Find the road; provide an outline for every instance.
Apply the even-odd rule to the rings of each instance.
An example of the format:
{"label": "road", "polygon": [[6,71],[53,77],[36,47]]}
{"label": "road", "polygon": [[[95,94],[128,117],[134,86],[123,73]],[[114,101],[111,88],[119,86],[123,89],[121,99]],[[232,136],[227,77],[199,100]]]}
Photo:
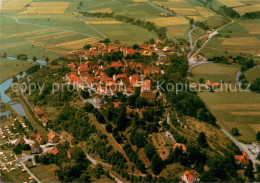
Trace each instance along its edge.
{"label": "road", "polygon": [[220,129],[226,136],[230,138],[230,139],[237,147],[244,152],[246,152],[246,153],[251,161],[252,161],[254,165],[257,163],[256,158],[253,154],[252,156],[252,154],[245,145],[237,140],[228,132],[223,128],[221,127]]}
{"label": "road", "polygon": [[194,23],[192,26],[192,29],[189,31],[188,35],[190,42],[190,51],[187,55],[188,61],[190,57],[190,56],[194,50],[195,45],[194,47],[195,43],[193,46],[193,43],[192,34],[196,27]]}
{"label": "road", "polygon": [[[217,29],[212,33],[210,34],[208,40],[199,48],[200,49],[196,51],[198,52],[196,52],[190,57],[189,58],[189,62],[190,64],[190,60],[201,51],[201,49],[205,47],[205,46],[214,36],[218,34],[218,30],[219,31],[224,28],[228,26],[233,23],[234,23],[234,20],[231,19],[231,22]],[[197,41],[203,37],[202,35],[195,43],[193,47],[193,49],[196,45]]]}
{"label": "road", "polygon": [[22,165],[25,170],[26,168],[26,170],[30,176],[34,178],[38,183],[40,183],[40,180],[29,170],[23,162],[26,160],[24,160],[21,158],[22,159],[17,159],[18,162]]}
{"label": "road", "polygon": [[99,40],[103,40],[103,38],[98,37],[91,35],[75,31],[64,29],[59,28],[55,27],[48,26],[39,24],[32,23],[28,23],[20,21],[20,20],[13,16],[9,16],[5,15],[3,16],[14,19],[17,23],[21,24],[32,25],[41,27],[48,28],[52,29],[59,30],[66,32],[71,32],[77,34],[86,36],[94,38]]}
{"label": "road", "polygon": [[[96,160],[91,157],[86,153],[85,153],[87,158],[91,163],[95,165],[100,164],[107,166],[111,168],[111,165],[104,163],[100,161]],[[124,182],[119,179],[114,175],[110,172],[109,171],[110,176],[114,178],[117,183],[122,183]]]}

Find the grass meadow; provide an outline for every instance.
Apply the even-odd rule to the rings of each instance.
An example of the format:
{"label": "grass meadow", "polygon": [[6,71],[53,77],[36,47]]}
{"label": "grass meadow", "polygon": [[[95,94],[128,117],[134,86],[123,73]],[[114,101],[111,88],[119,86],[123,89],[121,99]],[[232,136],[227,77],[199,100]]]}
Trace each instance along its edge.
{"label": "grass meadow", "polygon": [[6,80],[14,76],[19,74],[19,72],[24,71],[29,68],[37,64],[38,63],[27,61],[13,60],[3,59],[5,58],[0,58],[0,71],[1,69],[0,78],[0,83],[4,82]]}

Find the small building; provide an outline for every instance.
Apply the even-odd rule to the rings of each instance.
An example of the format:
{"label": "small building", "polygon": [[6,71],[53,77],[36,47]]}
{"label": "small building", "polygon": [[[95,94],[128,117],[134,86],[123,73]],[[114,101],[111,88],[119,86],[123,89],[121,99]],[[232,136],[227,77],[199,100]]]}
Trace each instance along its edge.
{"label": "small building", "polygon": [[54,148],[48,153],[54,154],[52,155],[56,155],[60,152],[55,148]]}
{"label": "small building", "polygon": [[244,151],[242,155],[234,155],[234,157],[237,163],[243,166],[247,166],[249,163],[249,158],[245,152]]}
{"label": "small building", "polygon": [[199,182],[199,179],[195,177],[193,172],[189,171],[186,170],[181,178],[183,182],[184,181],[186,183],[194,183]]}
{"label": "small building", "polygon": [[76,138],[66,131],[62,131],[60,137],[61,141],[65,142],[64,141],[70,142],[69,143],[71,147],[76,141]]}
{"label": "small building", "polygon": [[53,132],[49,132],[47,136],[48,138],[48,142],[51,143],[56,143],[60,140],[59,139],[58,135]]}

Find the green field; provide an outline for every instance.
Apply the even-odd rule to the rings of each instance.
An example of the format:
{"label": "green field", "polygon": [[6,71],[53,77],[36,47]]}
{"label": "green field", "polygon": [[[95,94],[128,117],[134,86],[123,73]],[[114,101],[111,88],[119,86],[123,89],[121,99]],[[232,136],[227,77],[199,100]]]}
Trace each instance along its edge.
{"label": "green field", "polygon": [[37,64],[38,63],[28,61],[12,60],[1,58],[0,59],[0,71],[1,69],[0,78],[0,83],[4,82],[6,80],[14,76],[19,74],[19,72],[24,71],[32,66]]}
{"label": "green field", "polygon": [[36,164],[38,165],[35,167],[30,168],[30,171],[42,182],[47,183],[51,183],[58,182],[58,181],[44,166],[40,164]]}
{"label": "green field", "polygon": [[[201,98],[205,103],[210,110],[215,116],[217,118],[217,122],[227,130],[229,131],[233,128],[238,128],[241,136],[235,137],[239,140],[247,142],[251,142],[256,140],[256,134],[260,129],[260,123],[259,119],[260,115],[260,98],[258,94],[251,92],[246,92],[238,91],[238,87],[235,93],[235,88],[233,84],[230,92],[225,90],[222,92],[200,92],[198,93]],[[196,82],[200,78],[208,79],[212,81],[217,81],[222,80],[226,82],[226,83],[230,81],[233,83],[235,82],[234,78],[235,74],[240,68],[236,65],[212,64],[206,64],[195,67],[192,71],[194,78],[193,78]],[[256,71],[248,71],[249,73]]]}
{"label": "green field", "polygon": [[245,74],[248,81],[251,83],[257,78],[260,78],[260,68],[258,67],[259,68],[254,68],[248,70],[248,72],[247,70]]}

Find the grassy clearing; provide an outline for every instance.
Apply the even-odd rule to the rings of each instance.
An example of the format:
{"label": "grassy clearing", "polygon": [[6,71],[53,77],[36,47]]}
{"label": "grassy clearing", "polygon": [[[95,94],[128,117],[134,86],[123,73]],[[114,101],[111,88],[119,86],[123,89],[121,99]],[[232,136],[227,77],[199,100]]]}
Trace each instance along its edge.
{"label": "grassy clearing", "polygon": [[14,76],[19,74],[19,72],[24,71],[33,66],[37,64],[38,63],[26,61],[14,60],[10,60],[2,58],[0,58],[0,71],[1,69],[0,78],[0,83],[4,82],[6,80]]}
{"label": "grassy clearing", "polygon": [[26,172],[22,172],[21,169],[16,169],[16,170],[9,172],[4,173],[4,175],[2,175],[2,179],[7,182],[25,182],[29,181],[29,174]]}
{"label": "grassy clearing", "polygon": [[207,80],[209,80],[213,82],[220,82],[220,80],[222,80],[227,83],[228,82],[235,83],[235,79],[236,73],[240,70],[240,66],[238,65],[227,65],[215,63],[208,63],[210,64],[206,64],[198,66],[193,68],[191,72],[194,74],[193,81],[198,83],[200,78],[202,78],[206,81]]}
{"label": "grassy clearing", "polygon": [[[210,110],[215,116],[217,118],[217,122],[221,124],[225,129],[229,131],[235,127],[239,129],[241,136],[235,137],[238,139],[246,142],[250,142],[255,141],[256,130],[252,127],[259,125],[260,107],[260,99],[258,94],[251,92],[246,92],[238,91],[238,87],[236,92],[232,92],[235,88],[232,84],[231,92],[225,90],[222,92],[200,92],[198,93],[201,98],[205,103]],[[234,79],[235,73],[240,69],[235,65],[211,64],[206,64],[193,68],[192,72],[194,76],[193,80],[198,81],[199,78],[204,77],[205,81],[208,78],[214,81],[222,79],[223,81],[228,82],[234,83]]]}
{"label": "grassy clearing", "polygon": [[245,73],[246,77],[251,84],[256,78],[260,78],[260,68],[253,68],[251,69],[250,69]]}

